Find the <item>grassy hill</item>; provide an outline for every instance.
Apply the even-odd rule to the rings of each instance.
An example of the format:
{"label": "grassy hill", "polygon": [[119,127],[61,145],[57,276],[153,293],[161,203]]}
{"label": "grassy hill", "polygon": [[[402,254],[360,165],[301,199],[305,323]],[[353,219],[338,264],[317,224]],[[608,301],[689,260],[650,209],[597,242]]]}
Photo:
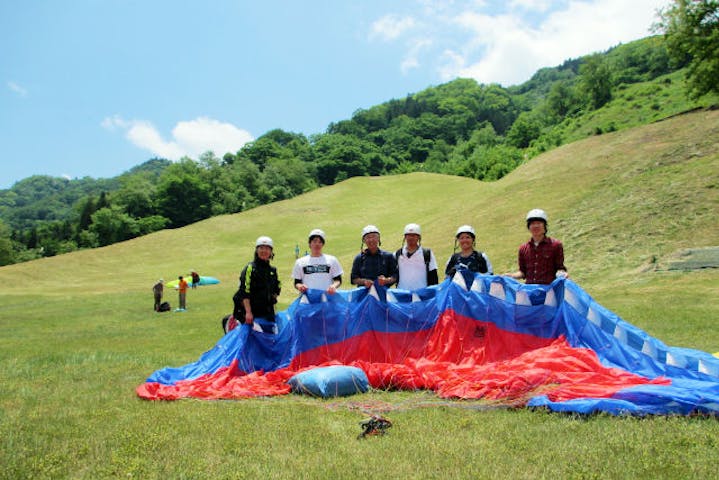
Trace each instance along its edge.
{"label": "grassy hill", "polygon": [[[322,227],[328,234],[327,252],[337,255],[345,269],[347,286],[352,259],[360,247],[360,229],[370,222],[380,227],[384,249],[393,250],[401,245],[403,225],[413,221],[422,224],[424,244],[433,248],[441,265],[452,252],[454,230],[466,222],[477,228],[479,249],[487,252],[498,273],[516,269],[516,247],[528,237],[523,218],[529,208],[542,207],[550,214],[550,234],[563,240],[570,276],[607,308],[669,344],[718,351],[719,268],[682,272],[663,270],[666,260],[681,248],[719,246],[719,111],[698,111],[642,127],[587,138],[535,158],[498,182],[484,183],[465,178],[420,173],[374,178],[355,178],[289,200],[112,245],[0,268],[0,449],[0,461],[6,468],[0,478],[115,477],[233,477],[233,473],[280,478],[289,471],[303,478],[338,477],[372,474],[372,465],[385,464],[380,450],[394,451],[394,462],[386,467],[387,475],[402,478],[443,476],[476,478],[502,471],[514,478],[571,477],[575,450],[583,452],[587,471],[646,478],[711,475],[719,425],[683,419],[641,424],[627,419],[601,418],[578,426],[561,417],[514,411],[475,412],[469,409],[412,409],[396,414],[401,425],[383,444],[356,443],[356,409],[328,412],[326,402],[289,398],[232,402],[200,402],[148,403],[135,398],[134,389],[153,369],[193,361],[220,337],[219,318],[230,310],[239,270],[252,256],[254,239],[263,233],[275,239],[276,263],[285,286],[280,305],[287,306],[294,298],[290,277],[296,243],[304,252],[308,230]],[[188,312],[158,315],[151,311],[151,286],[157,278],[171,279],[192,269],[219,278],[223,283],[188,293]],[[505,447],[490,438],[514,442],[525,437],[521,456],[508,458]],[[426,475],[416,475],[416,450],[426,451]],[[482,458],[445,455],[466,448],[481,448]],[[399,402],[420,394],[378,393],[379,398]],[[245,450],[273,444],[260,461]],[[651,465],[667,461],[661,476]],[[676,458],[694,462],[689,468]],[[438,428],[448,435],[436,439]]]}
{"label": "grassy hill", "polygon": [[[243,264],[251,258],[255,238],[262,234],[273,236],[276,246],[275,262],[283,278],[289,281],[296,243],[304,253],[307,233],[313,228],[323,228],[329,236],[326,250],[338,256],[347,271],[360,247],[360,230],[366,223],[376,224],[382,232],[383,248],[394,251],[401,243],[404,224],[417,221],[423,226],[423,243],[433,248],[442,263],[452,252],[454,230],[467,222],[477,227],[479,248],[487,252],[499,273],[515,268],[516,247],[528,236],[522,219],[528,209],[541,206],[550,214],[550,233],[566,242],[567,264],[574,278],[584,285],[600,287],[647,269],[680,248],[719,245],[719,231],[714,222],[719,201],[718,163],[719,111],[701,111],[631,130],[591,137],[537,157],[498,182],[486,183],[464,178],[420,173],[383,177],[361,177],[239,214],[215,217],[181,229],[163,231],[116,245],[0,268],[3,295],[41,290],[47,293],[75,292],[144,291],[159,277],[170,279],[194,269],[233,285]],[[287,303],[293,298],[292,288],[286,288],[282,299]]]}

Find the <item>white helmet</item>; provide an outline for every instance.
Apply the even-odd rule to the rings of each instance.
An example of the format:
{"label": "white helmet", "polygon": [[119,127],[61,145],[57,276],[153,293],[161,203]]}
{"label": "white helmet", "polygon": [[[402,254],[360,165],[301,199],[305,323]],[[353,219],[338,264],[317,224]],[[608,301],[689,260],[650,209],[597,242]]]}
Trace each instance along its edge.
{"label": "white helmet", "polygon": [[549,221],[546,212],[541,209],[532,209],[527,213],[526,220],[528,224],[533,220],[541,220],[545,222],[545,224]]}
{"label": "white helmet", "polygon": [[313,237],[317,236],[321,238],[322,242],[325,243],[326,241],[325,233],[323,230],[319,229],[313,229],[313,230],[309,232],[308,238],[310,241]]}
{"label": "white helmet", "polygon": [[266,236],[261,236],[257,238],[256,243],[256,247],[263,246],[268,246],[273,249],[273,241],[270,237]]}
{"label": "white helmet", "polygon": [[411,234],[415,234],[419,236],[421,236],[421,230],[420,225],[419,225],[415,223],[409,223],[411,224],[407,224],[404,228],[404,235]]}
{"label": "white helmet", "polygon": [[362,230],[362,238],[364,239],[365,236],[370,233],[376,233],[380,236],[380,232],[379,230],[376,226],[372,225],[366,225]]}
{"label": "white helmet", "polygon": [[458,228],[456,233],[455,235],[456,239],[460,234],[464,233],[468,233],[469,234],[474,238],[476,238],[476,234],[474,229],[472,226],[468,225],[463,225]]}

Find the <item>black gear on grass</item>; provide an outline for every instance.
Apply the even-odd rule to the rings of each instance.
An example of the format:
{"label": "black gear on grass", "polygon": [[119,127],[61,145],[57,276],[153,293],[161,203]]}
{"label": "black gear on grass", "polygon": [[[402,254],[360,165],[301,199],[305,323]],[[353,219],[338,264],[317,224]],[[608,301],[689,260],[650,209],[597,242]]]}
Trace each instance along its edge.
{"label": "black gear on grass", "polygon": [[360,422],[359,423],[363,431],[359,434],[358,439],[368,437],[366,436],[384,435],[388,429],[392,426],[392,421],[378,415],[372,415],[372,416]]}

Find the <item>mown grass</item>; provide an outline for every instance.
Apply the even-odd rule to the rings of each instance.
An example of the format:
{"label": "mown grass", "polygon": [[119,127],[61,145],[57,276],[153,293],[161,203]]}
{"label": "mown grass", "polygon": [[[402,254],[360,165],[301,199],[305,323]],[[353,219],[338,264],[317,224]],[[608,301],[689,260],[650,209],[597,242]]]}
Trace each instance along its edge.
{"label": "mown grass", "polygon": [[[398,248],[404,223],[421,223],[424,243],[434,249],[441,264],[451,254],[456,226],[469,222],[478,229],[480,249],[487,251],[498,273],[515,268],[516,247],[527,238],[523,217],[528,208],[543,207],[550,213],[550,233],[564,241],[571,276],[602,304],[668,344],[719,352],[718,271],[662,272],[662,260],[682,248],[719,245],[716,215],[719,205],[719,112],[698,112],[637,129],[588,138],[536,158],[497,183],[486,184],[463,178],[424,174],[354,179],[283,202],[106,247],[0,268],[0,478],[572,478],[713,478],[719,465],[719,421],[710,417],[619,418],[602,415],[586,418],[502,407],[485,402],[444,401],[427,392],[375,392],[334,401],[292,396],[229,401],[146,402],[137,398],[134,389],[155,369],[192,362],[220,338],[220,317],[229,311],[238,272],[251,256],[255,237],[267,233],[276,240],[276,264],[285,283],[280,306],[284,308],[294,299],[289,280],[296,242],[303,248],[307,232],[317,226],[328,232],[327,251],[338,256],[347,272],[359,247],[359,231],[367,222],[379,225],[385,249]],[[187,313],[152,313],[150,287],[159,276],[169,279],[193,269],[219,278],[223,283],[189,292]],[[369,412],[383,413],[395,424],[385,436],[358,440],[359,423]],[[175,293],[167,297],[176,306]]]}

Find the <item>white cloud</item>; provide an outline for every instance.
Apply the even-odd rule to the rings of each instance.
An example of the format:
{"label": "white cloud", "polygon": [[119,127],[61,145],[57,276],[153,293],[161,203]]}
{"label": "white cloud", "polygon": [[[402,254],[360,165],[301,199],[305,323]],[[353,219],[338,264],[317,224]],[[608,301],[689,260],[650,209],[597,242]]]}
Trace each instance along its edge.
{"label": "white cloud", "polygon": [[111,117],[106,117],[101,123],[102,127],[108,130],[113,131],[117,129],[122,129],[129,128],[130,123],[124,120],[118,115],[115,115]]}
{"label": "white cloud", "polygon": [[552,7],[553,0],[512,0],[508,2],[510,9],[518,8],[530,11],[543,12],[548,10]]}
{"label": "white cloud", "polygon": [[422,51],[423,50],[432,45],[432,41],[424,39],[415,39],[410,42],[409,50],[407,53],[400,66],[402,73],[406,74],[412,69],[420,67],[419,57]]}
{"label": "white cloud", "polygon": [[13,81],[8,81],[7,84],[8,88],[20,96],[23,97],[27,96],[28,93],[26,89],[20,85]]}
{"label": "white cloud", "polygon": [[[587,2],[571,1],[565,9],[552,12],[543,19],[536,28],[529,28],[520,18],[500,19],[501,29],[490,29],[490,40],[484,43],[486,52],[479,61],[468,60],[469,66],[461,71],[457,72],[459,76],[471,76],[481,82],[499,82],[505,85],[517,84],[527,80],[539,68],[559,65],[565,60],[605,50],[620,43],[630,41],[650,35],[649,29],[656,18],[656,11],[665,2],[658,0],[636,0],[629,2],[622,0],[605,0]],[[485,30],[475,30],[475,35],[480,37]]]}
{"label": "white cloud", "polygon": [[229,152],[234,153],[247,143],[254,140],[253,136],[248,132],[228,123],[224,123],[207,117],[199,117],[193,120],[178,122],[172,131],[172,140],[165,140],[151,122],[143,120],[126,120],[116,115],[104,119],[100,124],[109,131],[123,130],[127,139],[137,147],[151,152],[156,156],[173,160],[178,160],[185,156],[196,159],[203,153],[211,151],[220,157]]}
{"label": "white cloud", "polygon": [[[669,0],[575,0],[560,1],[540,0],[511,0],[505,3],[496,1],[443,3],[442,15],[424,16],[433,2],[424,1],[425,9],[419,9],[411,25],[415,36],[419,29],[423,39],[434,47],[418,49],[415,44],[408,44],[406,55],[401,59],[400,69],[404,72],[432,63],[444,82],[457,77],[471,77],[482,83],[500,83],[506,86],[522,83],[540,68],[555,66],[568,59],[606,50],[611,47],[651,35],[650,27],[657,21],[656,11],[667,4]],[[403,24],[398,17],[388,15],[373,24],[373,34],[387,39],[396,38],[406,30],[398,26]]]}
{"label": "white cloud", "polygon": [[414,27],[416,23],[412,17],[398,17],[400,16],[389,14],[391,15],[386,15],[373,23],[370,32],[370,39],[378,38],[385,41],[394,40],[408,30]]}

